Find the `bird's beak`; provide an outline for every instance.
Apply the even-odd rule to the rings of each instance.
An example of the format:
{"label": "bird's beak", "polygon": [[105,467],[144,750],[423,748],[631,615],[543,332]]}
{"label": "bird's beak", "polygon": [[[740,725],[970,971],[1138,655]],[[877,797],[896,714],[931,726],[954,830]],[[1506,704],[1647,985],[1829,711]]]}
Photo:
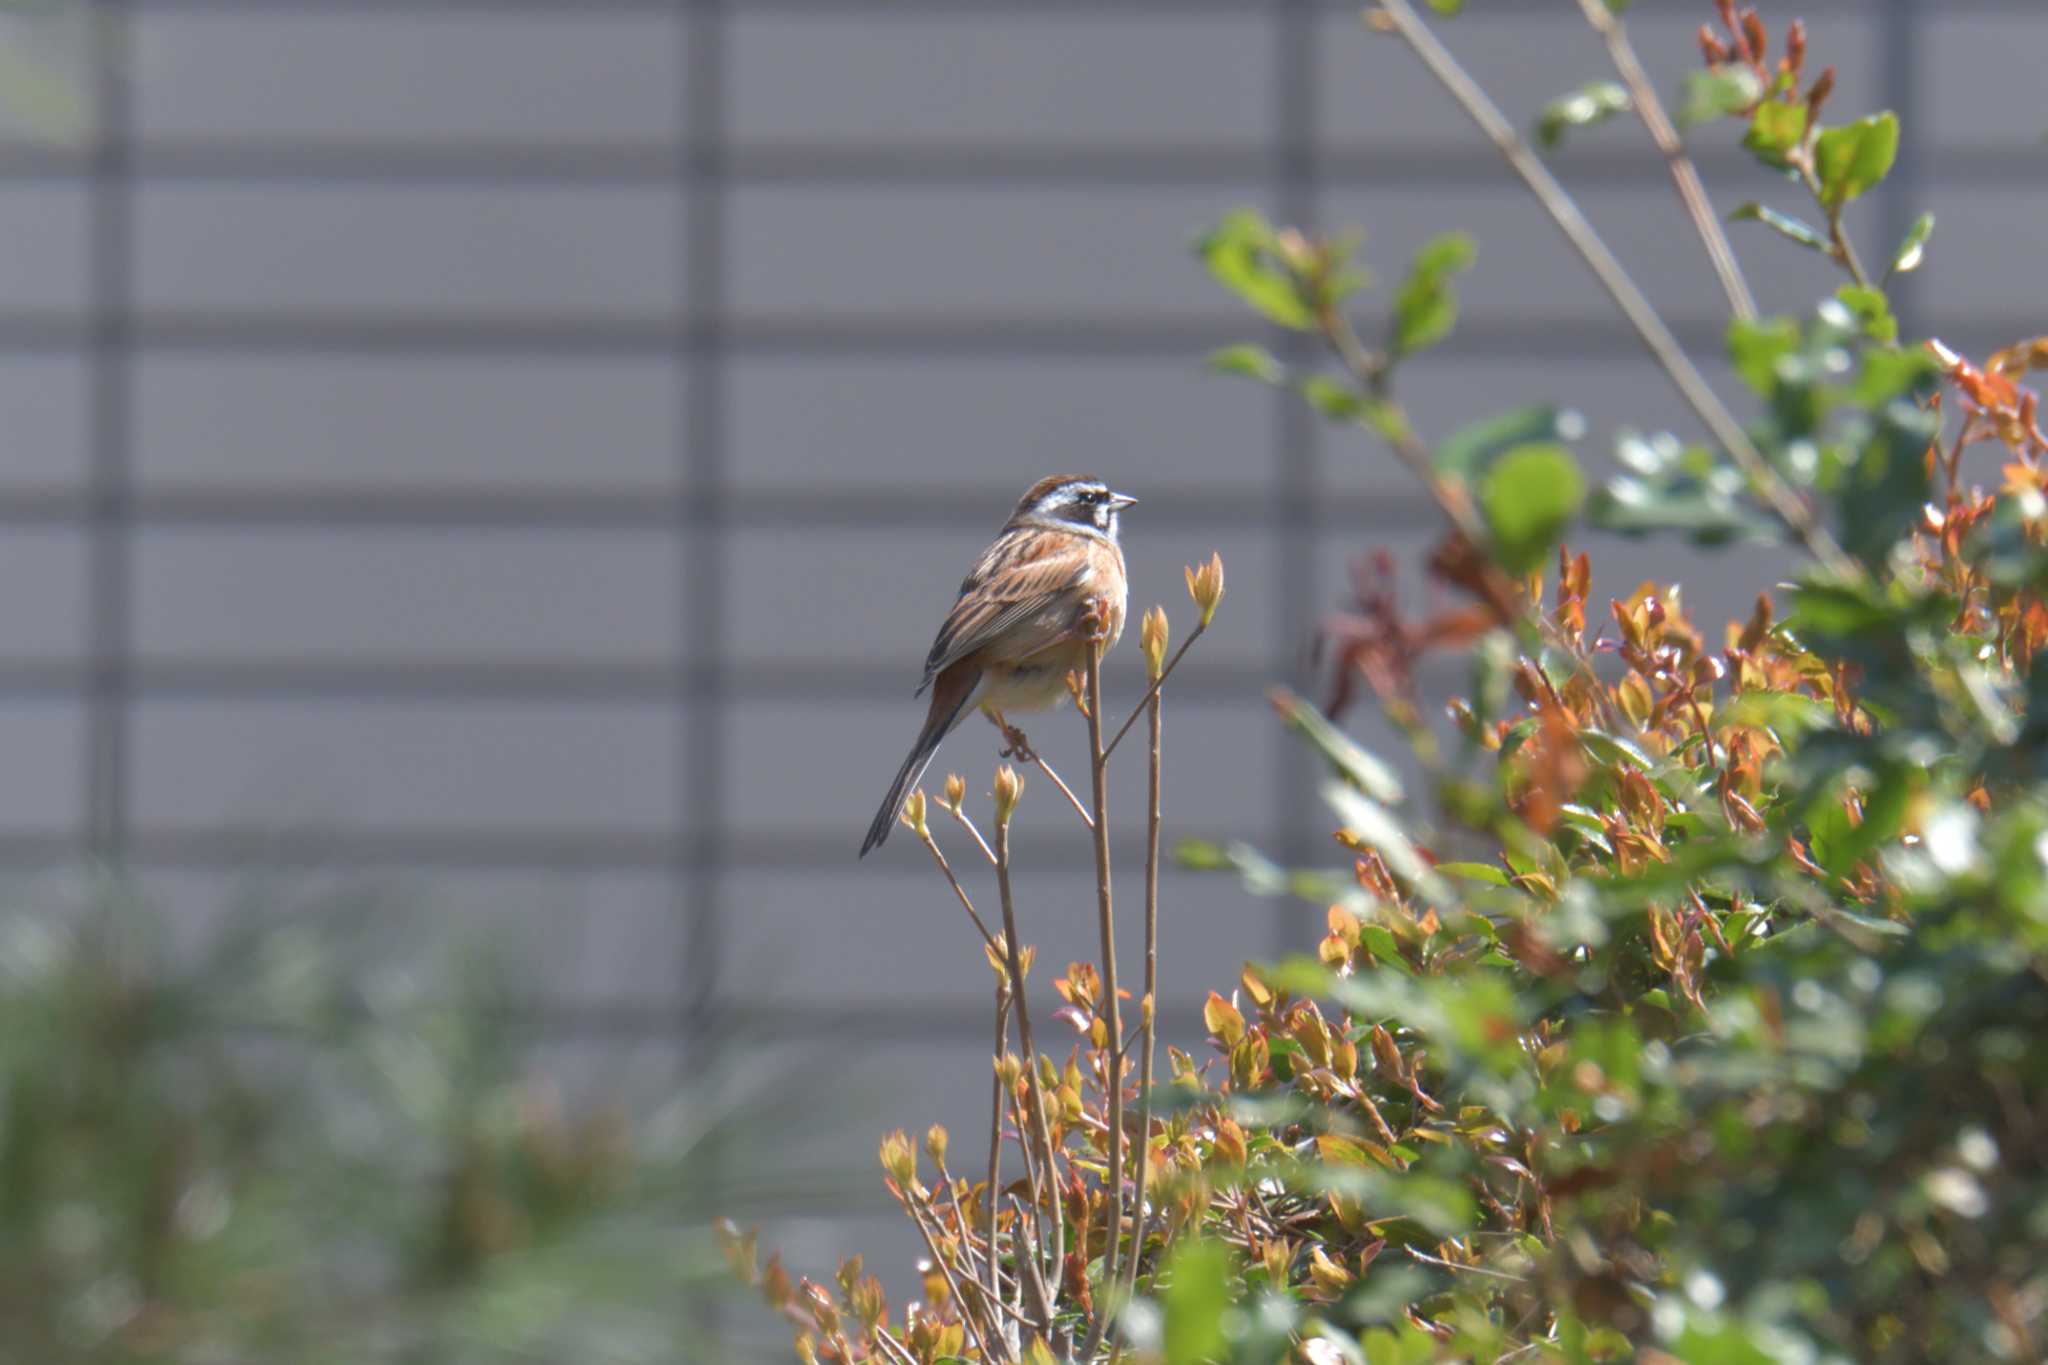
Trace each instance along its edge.
{"label": "bird's beak", "polygon": [[1112,510],[1120,511],[1137,504],[1138,499],[1124,494],[1111,492],[1110,497],[1110,506]]}

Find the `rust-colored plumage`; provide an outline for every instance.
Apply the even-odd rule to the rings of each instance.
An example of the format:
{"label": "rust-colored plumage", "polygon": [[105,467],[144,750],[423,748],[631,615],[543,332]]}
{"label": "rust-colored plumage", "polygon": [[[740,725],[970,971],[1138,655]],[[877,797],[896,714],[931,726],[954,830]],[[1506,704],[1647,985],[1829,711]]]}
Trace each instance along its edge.
{"label": "rust-colored plumage", "polygon": [[1057,475],[1039,481],[1028,490],[997,537],[969,571],[928,655],[918,694],[932,693],[926,722],[868,830],[861,856],[885,841],[907,792],[916,784],[944,738],[975,706],[996,713],[1045,709],[1065,697],[1065,675],[1085,664],[1091,611],[1099,603],[1108,615],[1101,623],[1112,645],[1121,633],[1127,598],[1124,560],[1117,541],[1120,511],[1136,501],[1087,476]]}

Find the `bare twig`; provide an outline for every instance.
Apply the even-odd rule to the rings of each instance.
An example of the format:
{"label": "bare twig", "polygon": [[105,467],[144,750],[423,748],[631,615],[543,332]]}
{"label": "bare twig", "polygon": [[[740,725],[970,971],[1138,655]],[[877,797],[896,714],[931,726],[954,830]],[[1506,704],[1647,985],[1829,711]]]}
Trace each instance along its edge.
{"label": "bare twig", "polygon": [[996,861],[995,854],[972,820],[961,807],[949,805],[945,807],[951,816],[969,832],[992,867]]}
{"label": "bare twig", "polygon": [[997,941],[982,920],[944,855],[930,834],[927,825],[921,822],[915,828],[918,835],[953,890],[985,944],[993,951],[997,945]]}
{"label": "bare twig", "polygon": [[1526,184],[1595,275],[1693,411],[1739,467],[1757,494],[1817,559],[1845,578],[1860,572],[1794,489],[1784,482],[1715,393],[1652,306],[1568,194],[1526,144],[1487,94],[1474,82],[1406,0],[1380,0],[1372,14],[1404,39],[1432,74],[1460,104]]}
{"label": "bare twig", "polygon": [[[987,1257],[987,1291],[992,1299],[1000,1299],[997,1250],[1002,1133],[1005,1108],[1002,1075],[997,1069],[992,1077],[991,1123],[987,1172],[986,1196],[988,1205],[986,1233]],[[994,1056],[999,1060],[1007,1051],[1009,999],[1007,980],[998,983],[996,993]]]}
{"label": "bare twig", "polygon": [[[1086,675],[1094,821],[1093,834],[1102,961],[1101,968],[1109,1037],[1113,1044],[1122,1041],[1107,820],[1106,775],[1108,757],[1102,743],[1101,662],[1106,641],[1098,638],[1088,648]],[[1092,1359],[1104,1336],[1119,1280],[1119,1259],[1122,1224],[1123,1128],[1122,1057],[1114,1046],[1106,1058],[1106,1083],[1108,1107],[1106,1216],[1107,1234],[1103,1265],[1104,1299],[1084,1341],[1083,1359]]]}
{"label": "bare twig", "polygon": [[1135,1227],[1123,1298],[1127,1303],[1135,1294],[1147,1218],[1146,1203],[1155,1054],[1160,857],[1163,722],[1161,696],[1155,688],[1147,704],[1149,716],[1149,749],[1146,858],[1145,869],[1145,971],[1141,1018],[1143,1045],[1140,1056],[1138,1144],[1133,1211]]}
{"label": "bare twig", "polygon": [[1604,0],[1578,0],[1588,22],[1605,41],[1612,61],[1630,95],[1631,102],[1665,161],[1682,204],[1700,236],[1734,316],[1752,322],[1757,316],[1756,304],[1729,241],[1705,191],[1699,175],[1637,55],[1619,17]]}
{"label": "bare twig", "polygon": [[1112,753],[1139,717],[1147,713],[1148,707],[1193,644],[1208,628],[1207,623],[1199,622],[1186,640],[1178,649],[1162,671],[1161,676],[1150,684],[1147,691],[1102,751],[1105,759]]}
{"label": "bare twig", "polygon": [[1033,751],[1031,757],[1033,763],[1047,776],[1066,798],[1085,825],[1092,829],[1094,825],[1094,821],[1087,808],[1053,768],[1040,755]]}
{"label": "bare twig", "polygon": [[[1064,1218],[1058,1206],[1056,1157],[1045,1109],[1042,1084],[1038,1071],[1038,1058],[1030,1022],[1019,935],[1014,910],[1009,851],[1009,818],[999,818],[996,825],[997,878],[1005,929],[1003,943],[1022,1050],[1032,1098],[1032,1119],[1040,1152],[1040,1168],[1033,1183],[1034,1210],[1051,1204],[1052,1252],[1049,1268],[1056,1280],[1064,1253]],[[1050,1304],[1046,1304],[1046,1328],[1050,1326]],[[1020,1125],[1022,1145],[1030,1144]]]}
{"label": "bare twig", "polygon": [[904,1205],[909,1210],[921,1236],[946,1282],[954,1300],[960,1307],[961,1321],[986,1358],[996,1359],[983,1323],[992,1319],[977,1316],[961,1289],[952,1267],[940,1247],[938,1237],[935,1233],[936,1215],[928,1215],[921,1198],[914,1189],[905,1192]]}

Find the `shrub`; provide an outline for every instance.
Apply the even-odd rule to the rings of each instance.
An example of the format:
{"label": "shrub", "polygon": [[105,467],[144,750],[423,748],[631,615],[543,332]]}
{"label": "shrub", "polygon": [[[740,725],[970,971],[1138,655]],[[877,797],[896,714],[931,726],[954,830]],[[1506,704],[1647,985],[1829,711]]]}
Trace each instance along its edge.
{"label": "shrub", "polygon": [[0,1359],[48,1365],[137,1362],[672,1361],[680,1300],[725,1282],[705,1207],[718,1167],[717,1199],[762,1208],[787,1195],[817,1199],[782,1154],[747,1164],[737,1154],[769,1146],[788,1121],[761,1101],[789,1079],[710,1075],[645,1109],[629,1108],[617,1083],[580,1077],[599,1097],[569,1095],[535,1054],[533,1029],[512,1016],[509,968],[430,937],[416,901],[352,884],[333,894],[253,897],[219,929],[173,953],[157,916],[127,886],[97,881],[78,905],[23,891],[0,921]]}
{"label": "shrub", "polygon": [[[1408,802],[1389,769],[1313,708],[1281,695],[1280,713],[1329,763],[1326,793],[1352,870],[1338,883],[1276,868],[1244,849],[1186,848],[1183,857],[1325,899],[1329,928],[1314,959],[1253,967],[1203,1009],[1215,1056],[1202,1063],[1171,1049],[1162,1083],[1148,1087],[1155,981],[1141,996],[1137,1086],[1126,1073],[1113,962],[1074,965],[1054,984],[1085,1040],[1068,1059],[1000,1051],[985,1179],[949,1162],[946,1134],[883,1141],[886,1176],[932,1251],[923,1300],[896,1314],[856,1262],[829,1284],[758,1275],[810,1361],[1206,1360],[1749,1361],[2039,1359],[2048,1334],[2048,772],[2048,696],[2032,665],[2048,634],[2048,446],[2026,376],[2048,363],[2048,340],[2024,341],[1980,359],[1899,335],[1884,288],[1928,249],[1929,217],[1872,272],[1854,239],[1856,203],[1888,173],[1899,130],[1890,113],[1830,123],[1833,69],[1809,70],[1806,33],[1719,0],[1679,111],[1688,122],[1740,121],[1746,146],[1810,202],[1811,226],[1778,203],[1737,212],[1839,268],[1847,282],[1802,315],[1759,319],[1736,258],[1620,23],[1621,0],[1580,0],[1622,80],[1564,97],[1537,116],[1540,141],[1632,107],[1660,146],[1729,300],[1729,359],[1749,391],[1746,423],[1711,389],[1566,194],[1406,0],[1379,0],[1366,19],[1404,41],[1458,98],[1568,235],[1712,439],[1624,434],[1618,475],[1592,496],[1555,409],[1525,408],[1427,443],[1401,406],[1398,378],[1454,325],[1454,281],[1475,245],[1453,232],[1423,249],[1367,340],[1355,247],[1232,213],[1199,244],[1208,270],[1270,324],[1306,336],[1328,363],[1287,365],[1255,345],[1220,352],[1216,367],[1294,389],[1330,419],[1374,434],[1431,494],[1447,527],[1427,566],[1456,604],[1419,621],[1368,571],[1355,614],[1332,632],[1340,709],[1368,691],[1414,740],[1430,799]],[[1591,564],[1560,543],[1580,517],[1626,532],[1722,544],[1766,536],[1796,548],[1802,565],[1735,622],[1693,622],[1677,584],[1651,583],[1603,608],[1590,598]],[[1441,729],[1424,714],[1410,668],[1423,649],[1463,651],[1473,680]],[[995,950],[999,1017],[1024,1018],[1027,953],[1008,914]],[[1008,895],[1003,778],[990,853]],[[1973,451],[2002,463],[1991,491],[1977,487]],[[1020,1152],[1027,1177],[1002,1183],[1004,1145]],[[907,817],[945,867],[919,801]]]}

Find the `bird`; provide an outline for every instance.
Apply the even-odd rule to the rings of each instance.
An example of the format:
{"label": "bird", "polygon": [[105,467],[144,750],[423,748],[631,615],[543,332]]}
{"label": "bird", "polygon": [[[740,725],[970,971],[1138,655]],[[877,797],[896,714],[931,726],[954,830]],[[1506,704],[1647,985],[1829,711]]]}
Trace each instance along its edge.
{"label": "bird", "polygon": [[1092,639],[1100,631],[1105,652],[1120,636],[1127,603],[1126,567],[1119,543],[1120,514],[1138,501],[1090,475],[1052,475],[1028,488],[996,537],[970,569],[929,651],[916,695],[932,694],[925,722],[873,819],[861,848],[861,858],[886,840],[909,792],[920,779],[945,737],[978,707],[1002,728],[1014,751],[1023,740],[1004,720],[1005,712],[1047,709],[1065,698],[1067,674],[1085,666]]}

